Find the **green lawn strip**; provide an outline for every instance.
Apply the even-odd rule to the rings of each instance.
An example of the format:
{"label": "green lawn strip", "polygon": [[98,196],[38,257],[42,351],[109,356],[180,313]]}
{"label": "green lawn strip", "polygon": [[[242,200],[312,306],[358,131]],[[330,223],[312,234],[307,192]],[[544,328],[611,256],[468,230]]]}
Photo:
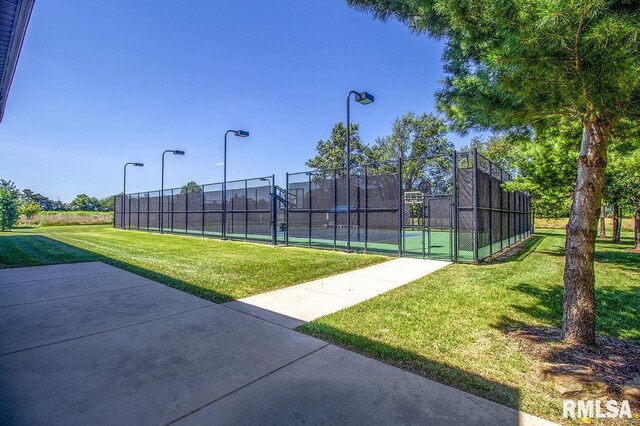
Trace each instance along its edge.
{"label": "green lawn strip", "polygon": [[0,267],[11,267],[98,260],[133,272],[216,302],[221,302],[244,297],[371,265],[389,259],[381,256],[352,254],[287,247],[272,247],[268,245],[173,235],[162,235],[138,231],[125,231],[106,226],[65,226],[27,229],[0,234]]}
{"label": "green lawn strip", "polygon": [[[520,326],[560,326],[561,313],[564,234],[559,230],[543,230],[527,242],[524,250],[507,261],[477,266],[456,264],[358,305],[300,326],[300,331],[360,352],[482,397],[556,421],[562,421],[562,399],[547,383],[541,382],[536,371],[536,362],[522,355],[515,343],[503,334],[503,330]],[[631,246],[631,234],[624,234],[624,244],[598,243],[596,259],[598,318],[597,333],[640,342],[640,255],[624,251]]]}

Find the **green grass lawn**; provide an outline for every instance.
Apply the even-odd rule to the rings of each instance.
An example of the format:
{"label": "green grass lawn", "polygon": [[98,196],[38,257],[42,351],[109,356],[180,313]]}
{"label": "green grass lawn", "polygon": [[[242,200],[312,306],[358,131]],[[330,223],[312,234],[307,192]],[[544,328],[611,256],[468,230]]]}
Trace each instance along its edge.
{"label": "green grass lawn", "polygon": [[[529,240],[521,252],[507,261],[479,266],[455,264],[414,282],[365,302],[300,327],[301,331],[393,364],[455,387],[515,408],[556,421],[562,421],[561,397],[546,383],[541,381],[536,371],[536,362],[520,353],[516,343],[503,334],[503,330],[521,326],[560,326],[561,313],[564,234],[559,230],[542,230]],[[598,242],[596,257],[598,318],[597,333],[640,342],[640,254],[625,252],[631,245],[631,234],[625,232],[623,245]]]}
{"label": "green grass lawn", "polygon": [[389,258],[379,256],[353,254],[288,247],[273,247],[268,245],[173,235],[162,235],[139,231],[126,231],[107,226],[92,225],[28,228],[17,228],[11,232],[0,233],[0,268],[86,261],[102,261],[218,303],[257,294],[381,262]]}

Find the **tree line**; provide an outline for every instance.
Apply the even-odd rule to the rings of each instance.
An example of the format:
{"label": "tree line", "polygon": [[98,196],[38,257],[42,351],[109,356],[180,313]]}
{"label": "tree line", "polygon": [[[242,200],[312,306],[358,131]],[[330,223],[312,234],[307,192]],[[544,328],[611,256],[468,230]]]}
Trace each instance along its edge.
{"label": "tree line", "polygon": [[69,203],[62,202],[61,200],[53,200],[45,196],[30,189],[19,190],[14,182],[10,180],[0,179],[0,227],[2,231],[12,228],[15,224],[19,216],[23,215],[29,218],[46,211],[83,211],[108,212],[113,211],[113,197],[106,197],[101,199],[84,194],[79,194]]}

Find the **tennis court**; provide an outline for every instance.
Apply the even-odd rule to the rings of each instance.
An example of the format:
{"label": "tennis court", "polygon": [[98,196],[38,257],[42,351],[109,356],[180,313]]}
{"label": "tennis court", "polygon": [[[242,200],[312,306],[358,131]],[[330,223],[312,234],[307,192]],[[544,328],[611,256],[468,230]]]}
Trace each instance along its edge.
{"label": "tennis court", "polygon": [[222,183],[202,185],[196,188],[176,188],[115,196],[114,226],[119,228],[268,243],[275,245],[303,246],[324,249],[365,252],[463,262],[477,262],[505,249],[532,234],[529,194],[506,191],[501,184],[511,179],[510,175],[476,152],[472,151],[406,161],[355,166],[348,180],[345,169],[318,170],[286,174],[284,185],[278,186],[274,175],[233,181]]}

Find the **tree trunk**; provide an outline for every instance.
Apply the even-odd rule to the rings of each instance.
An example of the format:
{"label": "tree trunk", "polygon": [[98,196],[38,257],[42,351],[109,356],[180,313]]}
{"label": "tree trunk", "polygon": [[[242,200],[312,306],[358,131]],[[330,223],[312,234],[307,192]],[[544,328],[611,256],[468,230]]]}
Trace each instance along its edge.
{"label": "tree trunk", "polygon": [[620,243],[620,213],[618,204],[613,204],[612,221],[613,230],[612,231],[612,243]]}
{"label": "tree trunk", "polygon": [[636,249],[640,249],[640,205],[639,203],[636,207],[636,217],[634,231],[635,229],[635,238],[633,239],[634,243],[633,245]]}
{"label": "tree trunk", "polygon": [[605,206],[603,205],[601,206],[600,221],[600,238],[602,239],[606,239],[606,229],[605,210]]}
{"label": "tree trunk", "polygon": [[569,220],[566,230],[563,307],[562,330],[563,338],[572,343],[595,345],[595,317],[596,313],[595,294],[594,253],[598,219],[603,196],[604,178],[606,163],[607,146],[610,135],[610,123],[596,122],[584,122],[583,135],[578,165],[577,181]]}

